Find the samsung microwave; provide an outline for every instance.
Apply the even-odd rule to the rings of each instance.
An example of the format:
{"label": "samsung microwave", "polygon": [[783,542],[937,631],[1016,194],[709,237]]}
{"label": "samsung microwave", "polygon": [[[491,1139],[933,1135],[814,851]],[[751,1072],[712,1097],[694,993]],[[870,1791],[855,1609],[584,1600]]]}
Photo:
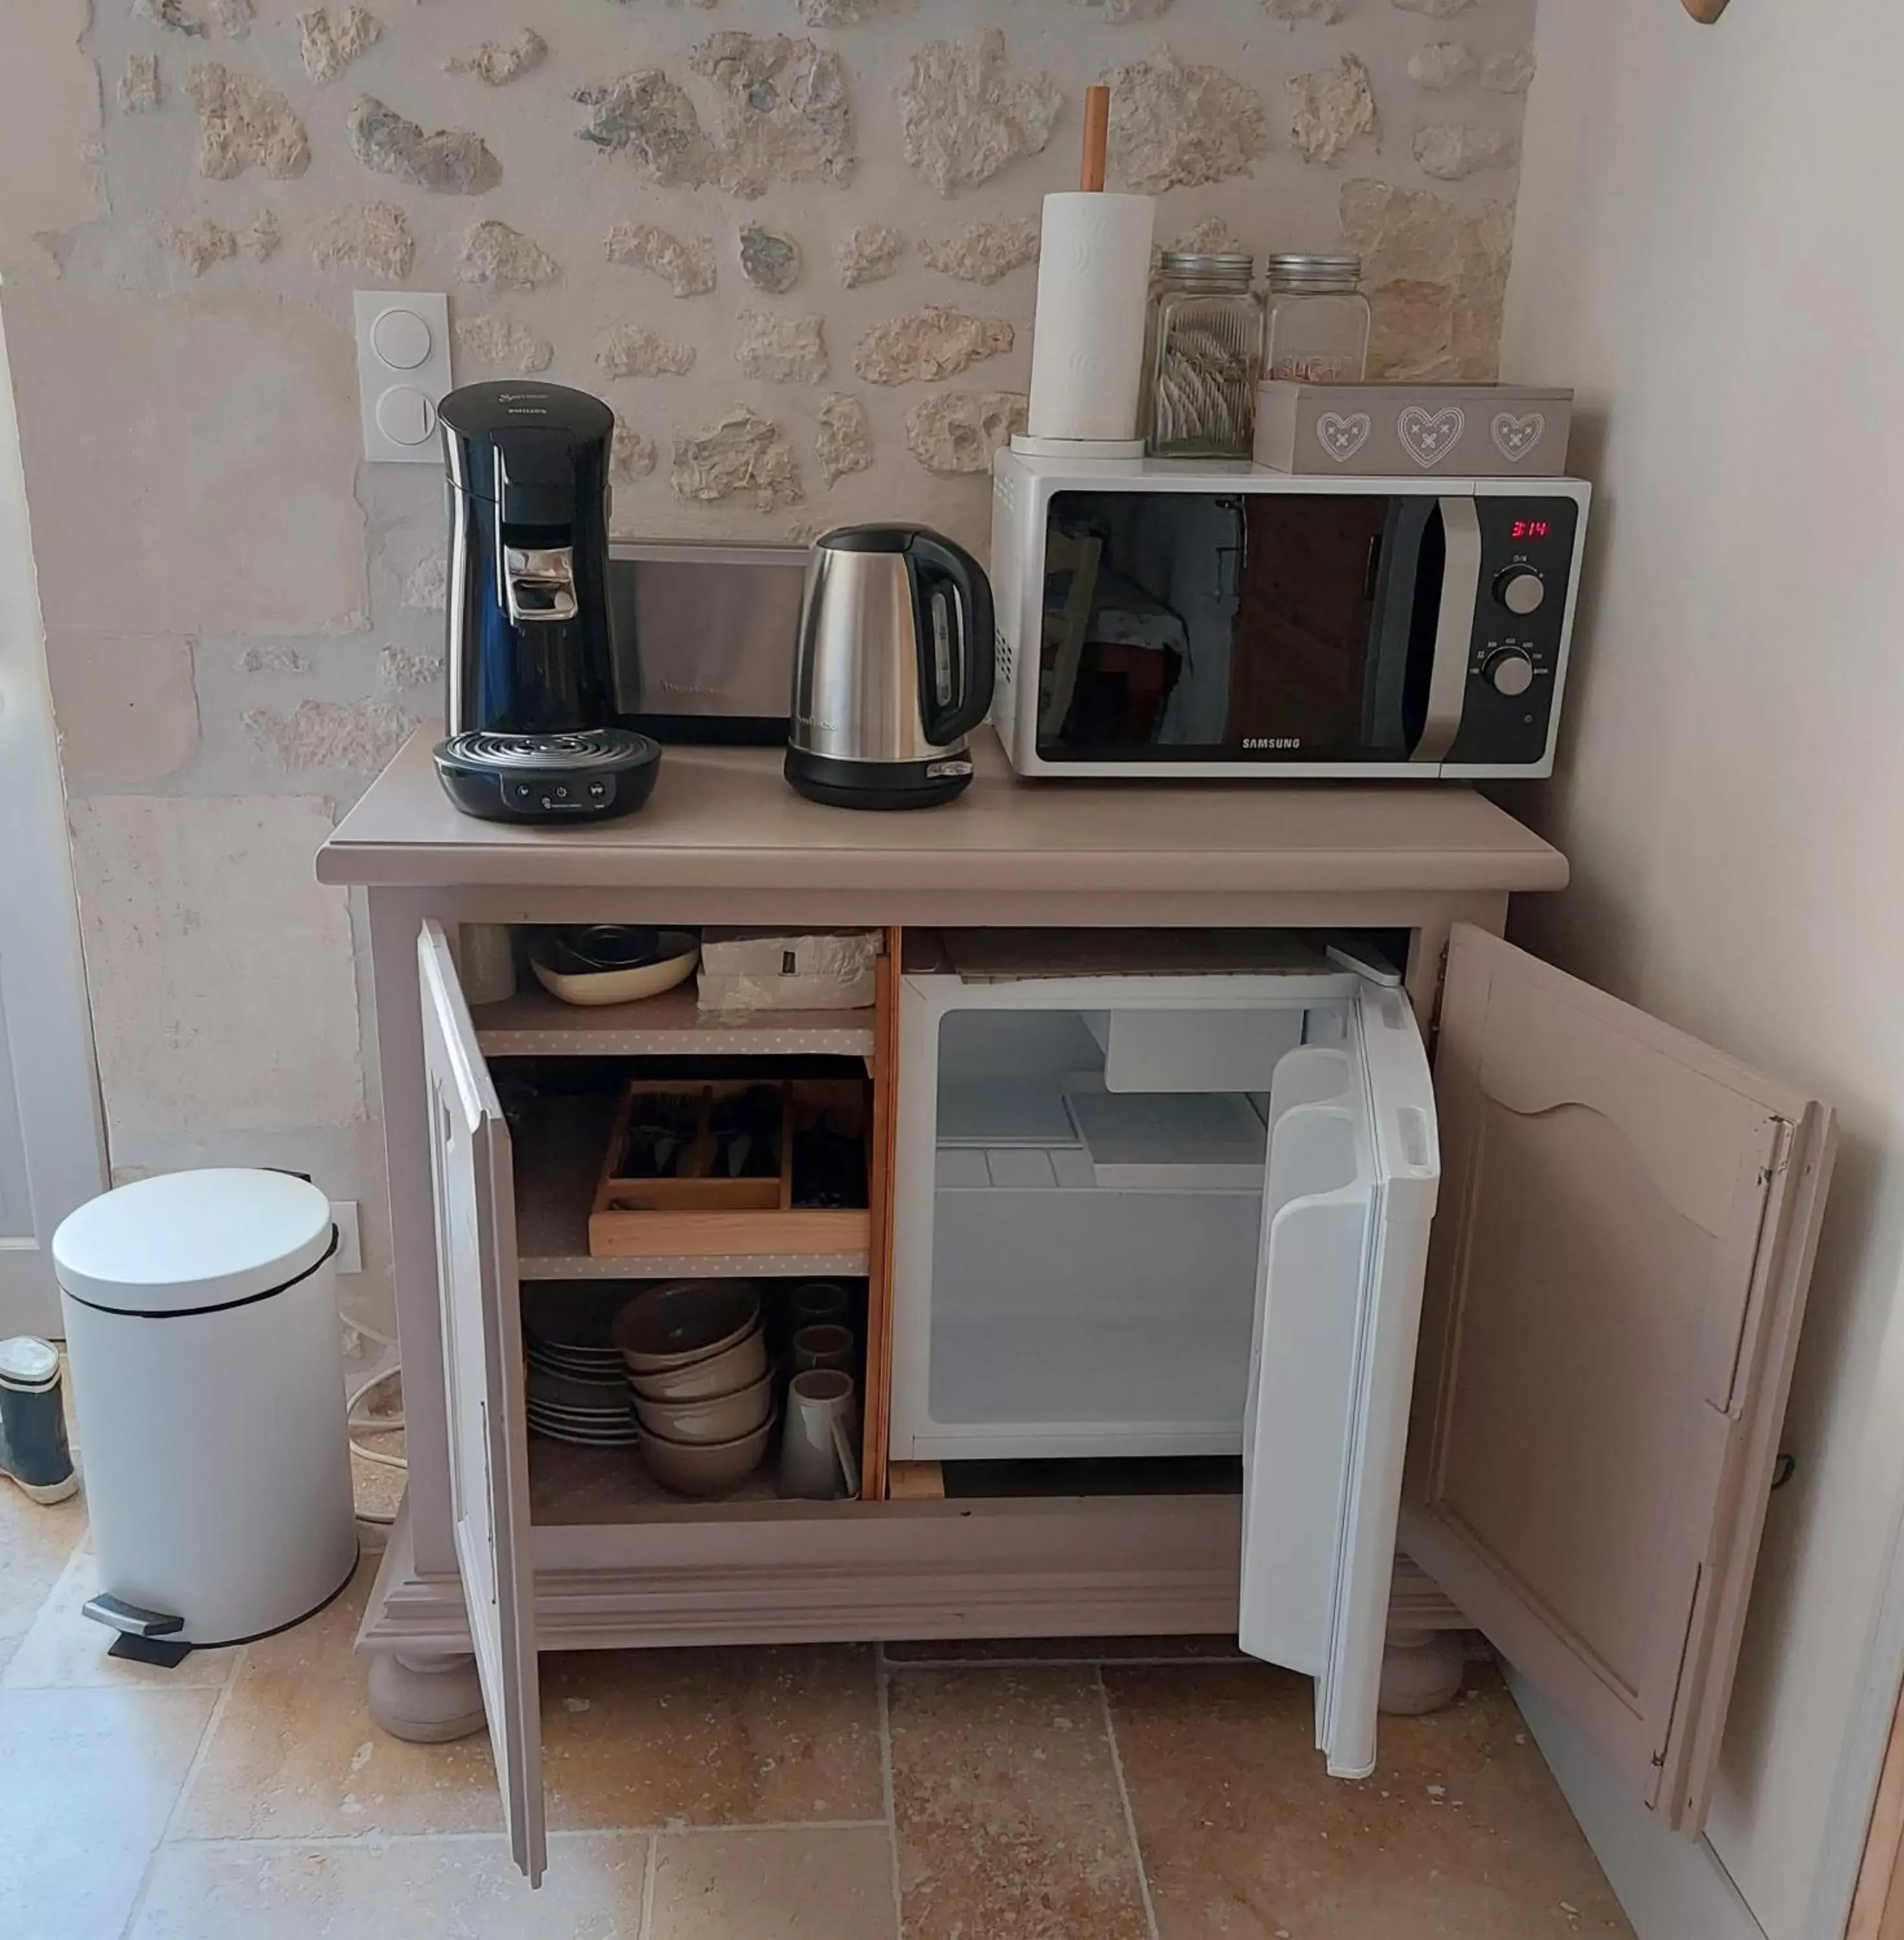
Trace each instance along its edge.
{"label": "samsung microwave", "polygon": [[1014,767],[1024,775],[1396,779],[1539,777],[1552,773],[1591,489],[1570,478],[1301,477],[1239,462],[1060,461],[1006,451],[995,460],[991,569],[997,618],[995,725]]}

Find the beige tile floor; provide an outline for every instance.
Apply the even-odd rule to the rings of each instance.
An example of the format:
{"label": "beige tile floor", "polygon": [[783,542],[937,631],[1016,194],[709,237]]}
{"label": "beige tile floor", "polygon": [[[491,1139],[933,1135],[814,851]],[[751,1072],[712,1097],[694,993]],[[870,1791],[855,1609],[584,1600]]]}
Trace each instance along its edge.
{"label": "beige tile floor", "polygon": [[239,1652],[194,1656],[171,1674],[114,1663],[78,1609],[93,1578],[80,1505],[41,1511],[0,1483],[0,1931],[10,1940],[1513,1940],[1630,1932],[1498,1680],[1484,1670],[1469,1695],[1436,1718],[1384,1722],[1381,1774],[1360,1786],[1329,1781],[1309,1745],[1308,1686],[1207,1642],[598,1654],[545,1659],[543,1685],[551,1868],[534,1900],[510,1862],[485,1741],[426,1749],[397,1743],[371,1723],[351,1639],[371,1571],[310,1624]]}

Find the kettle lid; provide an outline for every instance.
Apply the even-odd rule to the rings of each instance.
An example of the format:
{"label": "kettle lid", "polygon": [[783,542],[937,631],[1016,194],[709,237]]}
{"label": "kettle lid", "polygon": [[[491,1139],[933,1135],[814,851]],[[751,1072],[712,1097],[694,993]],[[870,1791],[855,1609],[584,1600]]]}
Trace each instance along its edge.
{"label": "kettle lid", "polygon": [[910,551],[915,539],[928,529],[916,525],[880,523],[838,527],[822,535],[813,543],[817,548],[843,552],[902,554]]}

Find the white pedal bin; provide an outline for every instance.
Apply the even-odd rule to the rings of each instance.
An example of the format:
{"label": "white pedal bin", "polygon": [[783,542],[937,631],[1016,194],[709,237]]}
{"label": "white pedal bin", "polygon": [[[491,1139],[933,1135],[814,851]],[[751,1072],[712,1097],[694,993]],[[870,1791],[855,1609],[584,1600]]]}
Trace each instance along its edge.
{"label": "white pedal bin", "polygon": [[133,1634],[199,1647],[236,1643],[287,1627],[327,1603],[349,1578],[358,1557],[340,1336],[334,1296],[334,1231],[326,1195],[303,1179],[270,1170],[210,1169],[163,1175],[117,1188],[74,1212],[55,1232],[52,1249],[66,1324],[83,1473],[100,1592],[87,1613]]}

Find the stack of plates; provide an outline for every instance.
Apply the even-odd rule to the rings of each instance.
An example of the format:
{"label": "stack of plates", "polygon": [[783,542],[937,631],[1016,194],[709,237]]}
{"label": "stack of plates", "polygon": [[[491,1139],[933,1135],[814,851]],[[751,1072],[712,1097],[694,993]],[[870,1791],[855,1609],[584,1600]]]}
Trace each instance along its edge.
{"label": "stack of plates", "polygon": [[608,1331],[615,1307],[626,1303],[626,1293],[618,1290],[613,1301],[566,1301],[553,1310],[545,1307],[525,1329],[527,1369],[527,1413],[531,1429],[552,1440],[589,1447],[633,1446],[636,1439],[636,1425],[630,1407],[624,1364]]}

